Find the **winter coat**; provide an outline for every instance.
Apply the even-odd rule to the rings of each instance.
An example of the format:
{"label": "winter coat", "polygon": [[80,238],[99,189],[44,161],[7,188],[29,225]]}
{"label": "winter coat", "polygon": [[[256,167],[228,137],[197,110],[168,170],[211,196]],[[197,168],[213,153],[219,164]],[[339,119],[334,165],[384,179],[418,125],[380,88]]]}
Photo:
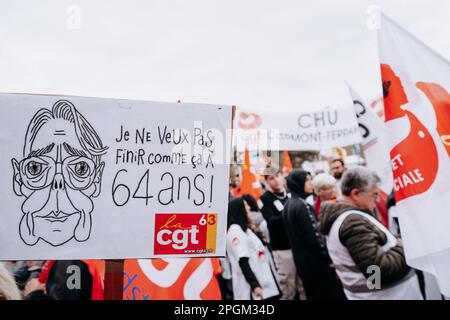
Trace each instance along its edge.
{"label": "winter coat", "polygon": [[[362,210],[343,202],[326,202],[321,205],[319,230],[326,237],[328,250],[349,299],[420,299],[421,297],[416,275],[407,265],[403,249],[394,236],[369,212]],[[375,270],[378,270],[379,284],[369,285],[367,279],[374,275]]]}
{"label": "winter coat", "polygon": [[303,200],[306,196],[304,192],[304,186],[306,178],[306,171],[301,171],[295,172],[294,170],[287,178],[287,183],[291,196],[286,203],[283,210],[283,218],[286,230],[292,249],[297,271],[300,277],[304,277],[310,275],[319,275],[325,273],[329,273],[331,262],[324,242],[317,228],[317,221],[312,207]]}
{"label": "winter coat", "polygon": [[284,224],[282,215],[282,211],[288,199],[287,192],[285,197],[281,198],[277,197],[274,193],[270,191],[266,191],[260,198],[263,205],[261,212],[263,216],[267,223],[268,230],[270,235],[270,243],[272,250],[286,250],[291,248]]}

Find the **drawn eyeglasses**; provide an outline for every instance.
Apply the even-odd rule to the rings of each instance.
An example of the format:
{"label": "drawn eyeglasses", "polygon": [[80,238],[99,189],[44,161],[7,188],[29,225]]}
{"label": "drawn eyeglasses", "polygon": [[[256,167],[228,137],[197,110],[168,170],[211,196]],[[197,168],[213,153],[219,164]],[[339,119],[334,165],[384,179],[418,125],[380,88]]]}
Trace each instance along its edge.
{"label": "drawn eyeglasses", "polygon": [[51,185],[57,173],[61,173],[64,179],[64,184],[75,190],[84,190],[90,187],[95,179],[96,167],[95,162],[88,158],[80,156],[70,156],[64,159],[63,162],[56,162],[53,158],[46,156],[36,156],[23,159],[20,163],[20,173],[22,181],[28,189],[37,190],[43,189]]}

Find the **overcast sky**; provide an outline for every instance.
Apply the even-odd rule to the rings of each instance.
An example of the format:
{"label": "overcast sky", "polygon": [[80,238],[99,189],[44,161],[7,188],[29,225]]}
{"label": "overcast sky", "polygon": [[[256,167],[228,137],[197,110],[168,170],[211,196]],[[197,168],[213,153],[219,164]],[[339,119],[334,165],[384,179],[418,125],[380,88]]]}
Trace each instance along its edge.
{"label": "overcast sky", "polygon": [[[288,107],[307,108],[311,102],[339,89],[347,80],[366,100],[379,94],[378,50],[376,43],[376,32],[367,27],[368,14],[367,10],[370,5],[379,5],[384,12],[446,58],[450,59],[450,0],[370,0],[319,1],[211,0],[150,0],[134,1],[88,0],[84,1],[0,0],[0,92],[53,93],[87,96],[168,101],[202,102],[217,104],[232,104],[254,108]],[[67,10],[70,5],[77,5],[80,10],[80,29],[67,28],[73,20]]]}

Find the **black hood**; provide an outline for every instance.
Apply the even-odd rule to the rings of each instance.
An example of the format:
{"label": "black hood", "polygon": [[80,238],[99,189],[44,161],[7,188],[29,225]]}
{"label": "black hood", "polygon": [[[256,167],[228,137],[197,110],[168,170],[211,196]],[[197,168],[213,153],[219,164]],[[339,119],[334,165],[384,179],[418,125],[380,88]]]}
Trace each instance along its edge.
{"label": "black hood", "polygon": [[286,180],[287,182],[287,186],[292,195],[304,199],[310,194],[306,194],[304,190],[305,188],[305,184],[307,176],[311,174],[310,173],[306,171],[298,169],[291,171]]}

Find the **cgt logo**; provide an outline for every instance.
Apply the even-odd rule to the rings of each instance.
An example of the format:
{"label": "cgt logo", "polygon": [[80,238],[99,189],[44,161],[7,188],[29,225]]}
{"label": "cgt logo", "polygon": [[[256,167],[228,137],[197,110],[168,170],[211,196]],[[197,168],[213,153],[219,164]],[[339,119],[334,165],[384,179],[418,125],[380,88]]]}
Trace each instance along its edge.
{"label": "cgt logo", "polygon": [[172,254],[210,254],[215,252],[216,244],[217,214],[213,213],[155,213],[155,220],[154,254],[159,254],[163,255]]}

